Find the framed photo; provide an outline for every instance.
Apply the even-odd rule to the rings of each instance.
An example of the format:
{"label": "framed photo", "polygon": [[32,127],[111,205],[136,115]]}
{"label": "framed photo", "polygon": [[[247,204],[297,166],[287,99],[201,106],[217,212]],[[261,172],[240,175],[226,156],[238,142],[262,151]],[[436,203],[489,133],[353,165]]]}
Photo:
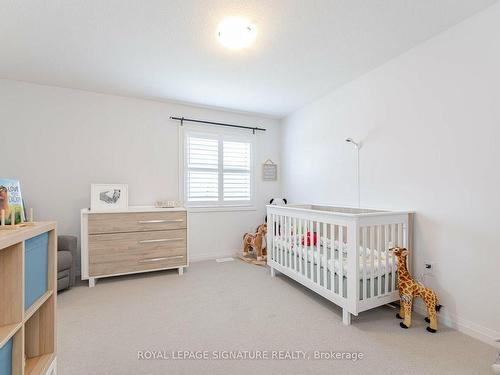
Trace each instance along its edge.
{"label": "framed photo", "polygon": [[91,184],[91,211],[109,211],[127,209],[128,207],[128,185],[124,184]]}

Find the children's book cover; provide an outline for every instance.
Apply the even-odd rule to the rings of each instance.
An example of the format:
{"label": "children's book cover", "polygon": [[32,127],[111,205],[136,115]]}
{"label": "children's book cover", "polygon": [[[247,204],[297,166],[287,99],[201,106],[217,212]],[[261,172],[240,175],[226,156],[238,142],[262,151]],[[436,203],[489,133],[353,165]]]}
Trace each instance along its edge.
{"label": "children's book cover", "polygon": [[5,212],[5,223],[10,225],[11,221],[11,215],[13,211],[15,214],[15,224],[21,223],[24,219],[24,213],[23,202],[21,192],[19,180],[5,179],[0,178],[0,213],[3,209]]}

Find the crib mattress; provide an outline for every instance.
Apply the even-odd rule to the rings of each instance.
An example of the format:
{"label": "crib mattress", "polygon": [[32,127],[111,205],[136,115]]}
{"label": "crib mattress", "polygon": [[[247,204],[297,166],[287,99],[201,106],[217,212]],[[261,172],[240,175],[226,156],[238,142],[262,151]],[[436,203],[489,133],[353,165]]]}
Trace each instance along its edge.
{"label": "crib mattress", "polygon": [[[339,292],[340,286],[340,280],[341,276],[335,270],[332,276],[332,269],[329,265],[327,269],[326,282],[325,284],[324,269],[322,265],[320,267],[319,278],[317,271],[317,263],[315,261],[311,276],[311,261],[309,260],[302,264],[301,272],[305,275],[303,276],[310,279],[329,290],[333,290],[335,293],[347,298],[347,275],[346,271],[342,276],[343,281],[342,286],[342,293]],[[397,272],[394,273],[395,280],[393,285],[393,273],[391,271],[386,274],[376,275],[373,279],[373,297],[391,292],[397,288]],[[359,290],[359,300],[367,299],[372,297],[371,287],[372,279],[367,276],[365,284],[365,280],[362,276],[358,282]]]}
{"label": "crib mattress", "polygon": [[[290,256],[290,251],[292,251],[292,256],[296,254],[300,258],[309,262],[313,261],[316,266],[320,261],[320,267],[327,265],[328,269],[336,274],[347,275],[347,258],[345,250],[346,246],[343,246],[342,257],[341,261],[338,255],[340,252],[336,251],[333,260],[329,254],[334,252],[324,250],[330,250],[328,246],[320,245],[321,251],[321,255],[316,248],[301,246],[293,246],[285,251],[286,256]],[[374,277],[383,276],[386,274],[386,268],[388,273],[392,272],[396,265],[392,257],[387,257],[385,253],[377,250],[365,249],[365,255],[359,255],[359,266],[360,278],[362,279],[364,274],[366,278],[371,278],[373,273]],[[285,246],[284,241],[278,239],[278,246]],[[335,250],[337,250],[337,244],[335,244]]]}

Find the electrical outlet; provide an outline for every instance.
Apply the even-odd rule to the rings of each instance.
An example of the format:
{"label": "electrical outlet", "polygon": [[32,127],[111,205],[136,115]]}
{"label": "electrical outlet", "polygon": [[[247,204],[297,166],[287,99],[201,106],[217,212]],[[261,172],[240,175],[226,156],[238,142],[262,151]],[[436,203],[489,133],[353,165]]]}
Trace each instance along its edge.
{"label": "electrical outlet", "polygon": [[427,275],[432,275],[435,273],[436,263],[429,261],[424,261],[424,274]]}

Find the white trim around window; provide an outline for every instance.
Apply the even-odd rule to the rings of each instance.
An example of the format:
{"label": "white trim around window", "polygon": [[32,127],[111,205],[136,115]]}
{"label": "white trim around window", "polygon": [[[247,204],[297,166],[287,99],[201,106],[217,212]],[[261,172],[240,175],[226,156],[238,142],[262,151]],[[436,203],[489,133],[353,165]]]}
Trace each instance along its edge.
{"label": "white trim around window", "polygon": [[202,212],[210,211],[254,210],[255,194],[255,136],[224,129],[200,129],[196,127],[182,126],[180,134],[180,188],[184,205],[194,211]]}

